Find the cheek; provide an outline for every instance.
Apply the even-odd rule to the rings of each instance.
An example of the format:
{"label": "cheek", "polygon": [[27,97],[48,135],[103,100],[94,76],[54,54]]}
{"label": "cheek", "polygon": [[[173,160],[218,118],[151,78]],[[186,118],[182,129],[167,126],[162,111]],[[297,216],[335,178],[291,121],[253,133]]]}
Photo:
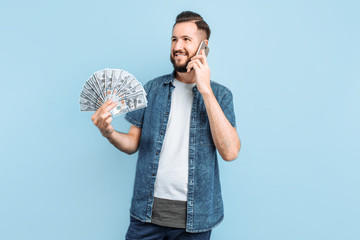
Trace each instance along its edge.
{"label": "cheek", "polygon": [[194,47],[194,46],[190,46],[186,48],[187,53],[188,51],[189,56],[192,56],[196,54],[197,48]]}

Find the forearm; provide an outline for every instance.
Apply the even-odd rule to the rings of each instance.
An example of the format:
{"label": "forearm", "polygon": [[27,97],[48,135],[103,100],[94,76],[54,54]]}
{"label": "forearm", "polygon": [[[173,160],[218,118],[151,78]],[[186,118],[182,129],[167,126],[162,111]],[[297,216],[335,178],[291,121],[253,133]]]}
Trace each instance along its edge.
{"label": "forearm", "polygon": [[210,70],[204,50],[202,50],[200,55],[195,55],[187,65],[188,73],[191,74],[191,67],[195,70],[193,73],[194,74],[193,78],[194,78],[197,84],[197,88],[203,97],[207,113],[209,119],[211,132],[214,143],[218,151],[223,159],[228,161],[233,160],[237,158],[240,147],[240,140],[237,133],[235,128],[229,122],[216,99],[213,93],[211,88],[210,77]]}
{"label": "forearm", "polygon": [[108,137],[107,136],[108,141],[117,148],[121,151],[126,153],[128,154],[132,154],[136,152],[138,148],[139,142],[136,136],[133,135],[129,133],[123,133],[115,131]]}
{"label": "forearm", "polygon": [[224,160],[230,161],[236,159],[240,150],[241,143],[236,130],[230,123],[224,114],[212,91],[202,94],[204,101],[207,113],[209,120],[212,137],[215,145],[219,153]]}

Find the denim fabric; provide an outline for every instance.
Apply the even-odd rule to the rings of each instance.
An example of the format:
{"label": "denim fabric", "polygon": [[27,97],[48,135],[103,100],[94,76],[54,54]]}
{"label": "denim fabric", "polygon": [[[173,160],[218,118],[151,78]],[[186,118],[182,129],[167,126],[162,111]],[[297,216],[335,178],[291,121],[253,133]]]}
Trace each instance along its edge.
{"label": "denim fabric", "polygon": [[[194,96],[191,114],[190,124],[189,149],[189,165],[186,232],[202,232],[210,230],[222,221],[224,212],[221,191],[218,166],[217,153],[211,134],[209,121],[203,99],[196,86],[193,89]],[[131,112],[126,114],[125,119],[134,125],[142,129],[139,148],[133,195],[130,211],[131,216],[143,222],[151,222],[153,202],[154,185],[156,177],[160,154],[166,130],[170,109],[174,75],[173,73],[153,79],[143,86],[147,94],[148,104],[146,108]],[[233,106],[233,99],[231,91],[227,88],[211,80],[212,90],[225,115],[234,128],[236,124]]]}
{"label": "denim fabric", "polygon": [[126,236],[126,240],[209,240],[211,235],[211,230],[206,232],[196,233],[189,233],[184,230],[186,229],[167,227],[161,226],[149,223],[145,223],[131,217],[129,227]]}

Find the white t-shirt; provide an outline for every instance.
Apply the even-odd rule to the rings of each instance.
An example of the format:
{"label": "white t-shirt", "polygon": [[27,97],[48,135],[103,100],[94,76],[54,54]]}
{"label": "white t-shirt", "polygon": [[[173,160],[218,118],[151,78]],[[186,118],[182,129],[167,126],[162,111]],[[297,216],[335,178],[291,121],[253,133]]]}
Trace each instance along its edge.
{"label": "white t-shirt", "polygon": [[193,98],[192,88],[194,87],[195,83],[191,84],[187,84],[174,79],[174,87],[171,98],[171,105],[167,127],[162,148],[160,155],[159,164],[155,184],[154,197],[173,200],[187,201],[188,177],[188,165],[189,143],[190,120]]}

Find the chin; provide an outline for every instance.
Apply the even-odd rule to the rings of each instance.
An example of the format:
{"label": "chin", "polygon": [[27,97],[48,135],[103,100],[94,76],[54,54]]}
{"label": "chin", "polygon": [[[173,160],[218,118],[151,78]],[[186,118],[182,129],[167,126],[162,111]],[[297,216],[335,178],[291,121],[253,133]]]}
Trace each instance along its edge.
{"label": "chin", "polygon": [[174,70],[177,72],[181,72],[182,73],[187,72],[187,68],[186,68],[188,63],[182,64],[175,64],[173,63]]}
{"label": "chin", "polygon": [[182,67],[175,67],[174,69],[176,72],[185,73],[187,72],[187,70],[186,66]]}
{"label": "chin", "polygon": [[190,61],[190,59],[189,59],[184,63],[183,64],[175,63],[175,59],[171,56],[170,55],[170,59],[173,65],[175,71],[178,72],[184,73],[187,72],[187,68],[186,67]]}

